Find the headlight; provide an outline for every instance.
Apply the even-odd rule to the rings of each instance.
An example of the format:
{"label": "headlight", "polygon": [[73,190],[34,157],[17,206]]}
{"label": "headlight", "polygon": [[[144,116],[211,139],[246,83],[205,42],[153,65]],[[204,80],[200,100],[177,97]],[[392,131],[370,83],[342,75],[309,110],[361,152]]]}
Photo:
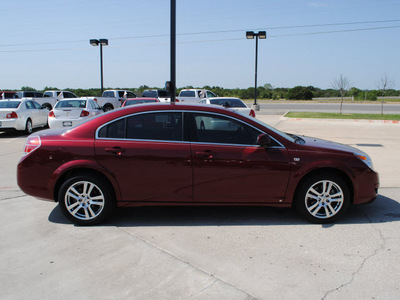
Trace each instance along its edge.
{"label": "headlight", "polygon": [[362,161],[370,168],[373,169],[373,166],[371,158],[365,153],[361,152],[354,152],[353,154]]}

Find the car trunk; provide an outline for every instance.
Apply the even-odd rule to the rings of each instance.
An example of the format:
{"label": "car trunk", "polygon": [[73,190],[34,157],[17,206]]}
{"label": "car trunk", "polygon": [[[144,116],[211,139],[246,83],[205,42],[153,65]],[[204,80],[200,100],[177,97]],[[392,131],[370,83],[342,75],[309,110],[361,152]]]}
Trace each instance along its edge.
{"label": "car trunk", "polygon": [[81,114],[83,109],[81,108],[67,108],[63,109],[60,109],[54,110],[55,117],[58,119],[64,119],[66,120],[77,119],[79,118]]}

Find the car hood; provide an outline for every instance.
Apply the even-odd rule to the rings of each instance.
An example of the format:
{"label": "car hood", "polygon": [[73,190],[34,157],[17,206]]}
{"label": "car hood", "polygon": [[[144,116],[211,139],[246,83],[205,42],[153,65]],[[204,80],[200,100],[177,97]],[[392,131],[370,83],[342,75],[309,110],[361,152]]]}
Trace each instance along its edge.
{"label": "car hood", "polygon": [[342,144],[339,143],[326,140],[310,137],[305,136],[301,136],[301,139],[303,139],[305,143],[304,142],[304,146],[314,147],[316,148],[333,150],[346,152],[351,153],[357,152],[358,153],[363,152],[356,148],[352,147],[348,145]]}

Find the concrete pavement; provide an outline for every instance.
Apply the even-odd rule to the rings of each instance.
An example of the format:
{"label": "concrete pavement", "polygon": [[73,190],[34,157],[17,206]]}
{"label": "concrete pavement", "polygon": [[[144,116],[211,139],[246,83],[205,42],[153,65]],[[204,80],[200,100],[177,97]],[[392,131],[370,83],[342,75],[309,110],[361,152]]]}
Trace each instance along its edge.
{"label": "concrete pavement", "polygon": [[370,154],[381,177],[382,186],[378,199],[372,204],[352,208],[345,217],[335,224],[323,225],[309,224],[290,209],[256,208],[176,208],[139,208],[118,210],[105,225],[94,227],[76,227],[66,220],[55,203],[40,201],[25,195],[16,187],[15,166],[21,156],[24,138],[0,134],[0,219],[2,223],[0,234],[0,283],[1,299],[390,299],[400,298],[400,266],[397,262],[400,255],[400,185],[396,173],[399,161],[396,157],[400,144],[400,126],[384,124],[359,124],[355,122],[304,120],[292,120],[269,115],[263,120],[285,131],[318,137],[354,145]]}

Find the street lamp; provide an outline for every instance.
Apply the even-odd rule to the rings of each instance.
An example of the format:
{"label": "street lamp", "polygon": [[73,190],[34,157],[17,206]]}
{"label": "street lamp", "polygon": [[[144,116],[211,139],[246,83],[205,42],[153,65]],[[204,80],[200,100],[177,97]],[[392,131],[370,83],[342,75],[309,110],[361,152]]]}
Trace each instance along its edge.
{"label": "street lamp", "polygon": [[266,39],[266,31],[260,31],[257,33],[256,33],[252,31],[246,31],[246,38],[249,39],[254,39],[254,37],[256,37],[256,41],[255,58],[255,98],[254,103],[252,106],[253,109],[257,111],[261,110],[260,109],[259,105],[257,105],[257,74],[258,54],[258,38],[262,39]]}
{"label": "street lamp", "polygon": [[90,39],[90,43],[92,46],[96,46],[100,45],[100,63],[101,81],[101,94],[103,94],[103,62],[102,47],[108,45],[108,39],[98,39],[100,40],[94,39]]}

